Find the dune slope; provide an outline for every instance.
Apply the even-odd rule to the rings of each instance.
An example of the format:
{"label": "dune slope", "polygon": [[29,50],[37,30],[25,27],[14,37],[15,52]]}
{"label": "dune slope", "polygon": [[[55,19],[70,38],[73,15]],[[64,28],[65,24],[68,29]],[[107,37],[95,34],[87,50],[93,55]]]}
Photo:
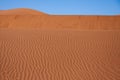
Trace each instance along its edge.
{"label": "dune slope", "polygon": [[6,10],[2,10],[0,11],[0,15],[48,15],[46,14],[45,13],[34,10],[25,8],[17,8],[19,9],[14,9]]}
{"label": "dune slope", "polygon": [[[60,15],[48,15],[43,13],[28,9],[13,9],[15,10],[1,11],[0,12],[0,28],[38,28],[47,29],[45,28],[54,29],[75,29],[88,30],[90,29],[94,30],[92,29],[99,30],[120,30],[120,16],[78,16],[70,15],[72,16],[62,15],[64,16]],[[25,14],[27,15],[24,15]]]}
{"label": "dune slope", "polygon": [[0,34],[1,38],[0,39],[0,80],[119,80],[120,78],[120,48],[119,50],[120,44],[120,32],[114,31],[107,31],[109,32],[103,31],[69,31],[71,30],[65,31],[55,31],[30,30],[11,30],[8,29],[4,30],[0,30]]}

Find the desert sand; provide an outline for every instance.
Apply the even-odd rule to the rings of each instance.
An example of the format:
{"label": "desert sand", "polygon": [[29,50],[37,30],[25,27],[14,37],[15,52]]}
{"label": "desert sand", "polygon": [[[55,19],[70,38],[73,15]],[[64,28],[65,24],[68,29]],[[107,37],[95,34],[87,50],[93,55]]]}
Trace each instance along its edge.
{"label": "desert sand", "polygon": [[42,12],[34,11],[36,10],[26,9],[14,9],[12,10],[0,11],[0,28],[36,28],[49,29],[47,28],[52,29],[74,29],[87,30],[91,30],[89,29],[94,30],[92,29],[97,30],[120,30],[120,16],[79,16],[75,15],[77,16],[71,15],[52,15],[46,14]]}
{"label": "desert sand", "polygon": [[[11,10],[5,11],[0,12],[0,80],[120,80],[120,24],[120,16],[69,16],[63,15],[65,16],[50,15],[40,12],[33,10],[27,9],[15,9]],[[19,12],[23,12],[20,15]]]}

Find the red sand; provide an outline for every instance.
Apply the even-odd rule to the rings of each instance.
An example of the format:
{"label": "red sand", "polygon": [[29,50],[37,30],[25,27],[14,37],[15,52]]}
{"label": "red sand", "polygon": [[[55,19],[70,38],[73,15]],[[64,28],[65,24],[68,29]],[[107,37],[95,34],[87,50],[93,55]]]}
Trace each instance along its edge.
{"label": "red sand", "polygon": [[0,11],[0,15],[47,15],[47,14],[34,10],[30,9],[20,8],[18,9],[6,10],[2,10]]}
{"label": "red sand", "polygon": [[48,15],[41,12],[36,11],[28,9],[14,9],[12,10],[4,11],[0,11],[0,28],[36,28],[49,29],[47,28],[52,29],[74,29],[87,30],[91,30],[89,29],[94,30],[92,29],[97,30],[120,30],[120,16],[78,16],[70,15],[72,16],[62,15],[64,16],[60,15]]}
{"label": "red sand", "polygon": [[14,30],[6,29],[0,31],[0,37],[1,35],[0,42],[0,71],[0,75],[1,79],[0,80],[119,80],[120,78],[120,32],[118,31],[90,31],[58,30]]}
{"label": "red sand", "polygon": [[[120,16],[56,16],[44,14],[40,12],[37,12],[33,10],[15,9],[17,10],[12,10],[0,12],[0,68],[0,80],[120,80],[120,25]],[[18,12],[23,12],[19,15]]]}

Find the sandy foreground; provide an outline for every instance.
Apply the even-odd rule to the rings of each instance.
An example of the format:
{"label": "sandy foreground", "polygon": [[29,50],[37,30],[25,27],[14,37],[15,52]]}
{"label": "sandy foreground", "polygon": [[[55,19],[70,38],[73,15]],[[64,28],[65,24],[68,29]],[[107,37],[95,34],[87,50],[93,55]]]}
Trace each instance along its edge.
{"label": "sandy foreground", "polygon": [[0,80],[120,80],[120,31],[90,31],[70,30],[52,30],[26,29],[0,29]]}

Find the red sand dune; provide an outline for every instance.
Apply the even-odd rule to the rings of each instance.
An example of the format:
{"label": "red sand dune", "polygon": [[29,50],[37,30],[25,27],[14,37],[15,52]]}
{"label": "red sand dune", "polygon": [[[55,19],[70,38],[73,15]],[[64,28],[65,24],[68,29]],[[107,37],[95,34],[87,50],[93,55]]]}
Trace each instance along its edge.
{"label": "red sand dune", "polygon": [[48,15],[41,12],[36,11],[28,9],[13,9],[15,10],[1,11],[0,12],[0,80],[120,80],[120,16],[73,16],[75,15],[70,16],[64,15],[65,16],[57,15]]}
{"label": "red sand dune", "polygon": [[18,9],[6,10],[2,10],[0,11],[0,15],[47,15],[47,14],[34,10],[30,9],[20,8]]}
{"label": "red sand dune", "polygon": [[0,28],[41,28],[45,29],[43,28],[52,29],[50,28],[57,29],[79,29],[83,30],[83,29],[85,30],[94,29],[101,30],[99,29],[104,30],[120,30],[120,16],[78,16],[70,15],[72,16],[62,15],[64,16],[60,15],[48,15],[41,12],[36,11],[29,9],[13,9],[15,10],[1,11],[0,12]]}

